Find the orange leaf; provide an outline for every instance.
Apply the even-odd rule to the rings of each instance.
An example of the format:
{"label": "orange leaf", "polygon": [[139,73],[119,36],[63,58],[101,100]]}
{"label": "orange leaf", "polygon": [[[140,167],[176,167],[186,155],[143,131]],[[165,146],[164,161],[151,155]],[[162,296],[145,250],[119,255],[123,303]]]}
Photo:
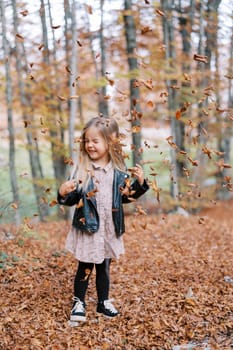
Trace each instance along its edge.
{"label": "orange leaf", "polygon": [[25,17],[26,16],[28,15],[29,11],[25,9],[26,10],[21,11],[20,14]]}
{"label": "orange leaf", "polygon": [[152,29],[148,26],[146,26],[141,29],[141,33],[142,35],[152,31]]}
{"label": "orange leaf", "polygon": [[93,189],[93,190],[88,192],[86,196],[87,196],[87,199],[91,199],[89,198],[95,196],[95,193],[98,192],[97,188]]}
{"label": "orange leaf", "polygon": [[176,118],[178,121],[181,117],[181,112],[182,111],[178,110],[176,112]]}
{"label": "orange leaf", "polygon": [[154,103],[150,100],[148,101],[147,102],[147,107],[152,108],[154,108]]}
{"label": "orange leaf", "polygon": [[55,199],[53,199],[49,204],[50,207],[53,207],[58,204],[57,200]]}
{"label": "orange leaf", "polygon": [[77,209],[81,208],[82,206],[83,208],[84,202],[83,204],[83,199],[81,198],[76,206]]}
{"label": "orange leaf", "polygon": [[57,95],[57,98],[62,101],[67,101],[67,98],[63,97],[64,96]]}
{"label": "orange leaf", "polygon": [[73,159],[71,158],[64,158],[64,163],[70,165],[74,165]]}
{"label": "orange leaf", "polygon": [[132,133],[137,133],[141,131],[141,126],[140,125],[136,125],[132,127]]}
{"label": "orange leaf", "polygon": [[159,9],[156,9],[155,12],[161,16],[165,16],[164,12]]}

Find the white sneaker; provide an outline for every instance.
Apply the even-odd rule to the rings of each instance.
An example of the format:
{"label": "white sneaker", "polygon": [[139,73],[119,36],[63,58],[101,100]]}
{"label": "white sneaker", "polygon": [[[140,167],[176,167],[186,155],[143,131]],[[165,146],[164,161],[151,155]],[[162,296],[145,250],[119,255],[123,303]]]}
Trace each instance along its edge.
{"label": "white sneaker", "polygon": [[97,307],[97,311],[98,313],[102,313],[105,316],[110,317],[114,317],[118,315],[119,313],[113,305],[110,300],[106,300],[102,302],[98,302]]}
{"label": "white sneaker", "polygon": [[74,303],[73,307],[71,311],[70,317],[70,321],[81,321],[85,322],[86,320],[85,303],[78,298],[76,297],[74,297]]}

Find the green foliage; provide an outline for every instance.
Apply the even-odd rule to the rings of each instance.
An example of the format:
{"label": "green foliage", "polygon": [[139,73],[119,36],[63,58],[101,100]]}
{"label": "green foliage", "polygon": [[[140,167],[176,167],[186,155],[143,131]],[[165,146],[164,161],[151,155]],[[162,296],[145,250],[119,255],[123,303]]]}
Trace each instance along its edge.
{"label": "green foliage", "polygon": [[6,270],[9,266],[10,267],[14,266],[20,259],[19,257],[15,255],[9,254],[3,251],[0,251],[0,269]]}
{"label": "green foliage", "polygon": [[[16,160],[17,178],[20,198],[20,202],[18,204],[18,209],[15,209],[12,205],[13,198],[11,190],[9,172],[9,168],[7,164],[7,158],[8,152],[6,152],[7,149],[0,146],[0,153],[4,155],[5,164],[2,168],[0,174],[0,206],[1,222],[8,223],[12,222],[12,217],[14,213],[14,210],[19,210],[22,218],[27,217],[32,217],[38,213],[34,192],[33,183],[41,186],[44,198],[49,202],[56,194],[56,184],[53,171],[49,147],[44,145],[43,149],[40,154],[44,173],[44,178],[40,180],[36,180],[32,179],[30,172],[29,160],[28,153],[25,147],[21,144],[16,151]],[[53,213],[56,209],[51,207],[49,212]]]}

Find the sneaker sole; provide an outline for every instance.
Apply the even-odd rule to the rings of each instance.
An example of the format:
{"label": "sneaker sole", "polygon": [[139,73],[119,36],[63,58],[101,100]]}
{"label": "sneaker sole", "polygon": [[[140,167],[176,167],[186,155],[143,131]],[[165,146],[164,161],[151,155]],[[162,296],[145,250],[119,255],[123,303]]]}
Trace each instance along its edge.
{"label": "sneaker sole", "polygon": [[102,316],[109,319],[113,319],[118,316],[119,316],[119,313],[115,315],[111,316],[103,314],[105,313],[99,312],[97,310],[97,315],[100,316]]}
{"label": "sneaker sole", "polygon": [[70,317],[70,321],[80,321],[85,322],[86,321],[86,317],[85,316],[71,315]]}

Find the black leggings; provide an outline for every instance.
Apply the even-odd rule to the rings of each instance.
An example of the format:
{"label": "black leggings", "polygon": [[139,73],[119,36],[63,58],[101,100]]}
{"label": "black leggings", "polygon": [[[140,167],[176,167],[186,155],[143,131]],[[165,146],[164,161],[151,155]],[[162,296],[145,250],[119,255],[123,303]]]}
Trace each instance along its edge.
{"label": "black leggings", "polygon": [[98,301],[103,301],[108,299],[110,282],[110,267],[111,259],[106,259],[100,264],[88,263],[80,261],[78,267],[74,281],[74,296],[79,298],[79,299],[84,302],[87,289],[90,276],[92,271],[95,265],[96,273],[96,286]]}

